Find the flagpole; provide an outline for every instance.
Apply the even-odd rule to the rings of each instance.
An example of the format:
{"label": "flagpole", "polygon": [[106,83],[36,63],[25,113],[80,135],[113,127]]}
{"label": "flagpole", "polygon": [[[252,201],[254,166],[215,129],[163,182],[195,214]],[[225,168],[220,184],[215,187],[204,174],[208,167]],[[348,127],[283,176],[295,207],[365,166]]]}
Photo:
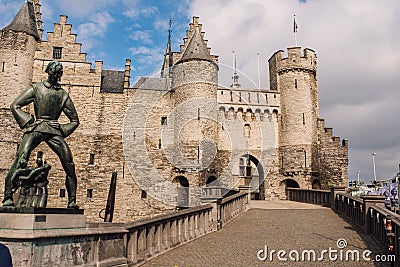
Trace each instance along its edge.
{"label": "flagpole", "polygon": [[294,15],[294,20],[293,29],[295,41],[296,48],[298,45],[297,36],[297,32],[298,26],[295,19],[296,17],[296,15]]}
{"label": "flagpole", "polygon": [[259,90],[261,86],[260,83],[261,83],[260,80],[260,53],[256,54],[258,55],[258,88]]}

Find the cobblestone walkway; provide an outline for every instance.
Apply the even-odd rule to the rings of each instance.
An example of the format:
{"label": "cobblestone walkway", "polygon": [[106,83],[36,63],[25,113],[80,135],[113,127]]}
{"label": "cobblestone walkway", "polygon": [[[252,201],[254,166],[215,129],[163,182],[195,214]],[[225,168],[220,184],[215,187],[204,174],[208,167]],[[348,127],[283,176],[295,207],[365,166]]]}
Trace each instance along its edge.
{"label": "cobblestone walkway", "polygon": [[[386,254],[371,237],[364,235],[344,220],[330,209],[305,204],[289,202],[285,203],[281,202],[270,203],[266,202],[252,202],[251,209],[226,225],[219,231],[200,238],[153,259],[142,266],[176,266],[180,267],[189,266],[203,267],[216,266],[326,266],[392,266],[388,263],[367,262],[362,259],[362,252],[367,249],[372,251],[371,260],[378,254]],[[343,250],[343,260],[331,261],[328,253],[323,254],[324,261],[318,261],[322,251],[331,249],[340,251],[337,245],[338,239],[345,239],[348,245]],[[288,253],[282,257],[288,259],[286,262],[279,260],[275,251],[272,262],[269,257],[264,261],[259,260],[257,256],[259,250],[265,250],[267,245],[268,255],[273,250],[277,251],[284,250]],[[347,250],[356,250],[360,252],[360,261],[344,261]],[[308,261],[308,254],[304,254],[306,261],[301,261],[303,250],[314,250],[316,254],[316,262]],[[289,253],[293,250],[298,250],[300,261],[294,261],[289,259]],[[340,252],[333,252],[332,257],[337,255],[340,260]],[[292,258],[296,258],[296,253],[292,252]],[[260,258],[265,257],[265,253],[261,253]]]}

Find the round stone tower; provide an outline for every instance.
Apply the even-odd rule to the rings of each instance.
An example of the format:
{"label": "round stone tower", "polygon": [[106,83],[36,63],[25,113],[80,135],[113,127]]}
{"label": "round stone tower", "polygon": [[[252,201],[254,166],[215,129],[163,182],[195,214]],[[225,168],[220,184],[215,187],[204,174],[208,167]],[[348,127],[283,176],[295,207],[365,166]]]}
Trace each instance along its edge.
{"label": "round stone tower", "polygon": [[282,50],[275,53],[269,60],[270,82],[271,90],[275,90],[281,93],[281,113],[279,127],[279,149],[280,173],[306,186],[311,184],[311,176],[316,167],[317,140],[318,97],[317,78],[316,74],[317,68],[315,51],[305,48],[302,55],[300,47],[288,48],[288,56],[284,58],[284,53]]}
{"label": "round stone tower", "polygon": [[182,46],[179,60],[172,67],[172,79],[171,88],[174,105],[174,137],[177,150],[178,148],[175,166],[179,168],[190,169],[200,171],[208,167],[215,158],[216,154],[216,144],[218,133],[217,114],[218,116],[217,101],[218,70],[217,57],[210,55],[210,51],[204,38],[204,32],[202,32],[202,26],[198,21],[198,17],[194,17]]}
{"label": "round stone tower", "polygon": [[[11,103],[16,96],[32,82],[33,69],[34,63],[34,56],[37,44],[40,39],[40,37],[35,16],[40,15],[40,11],[35,11],[35,6],[31,1],[26,1],[23,5],[18,13],[10,24],[1,30],[0,43],[0,108],[9,108]],[[36,9],[40,8],[37,2]]]}

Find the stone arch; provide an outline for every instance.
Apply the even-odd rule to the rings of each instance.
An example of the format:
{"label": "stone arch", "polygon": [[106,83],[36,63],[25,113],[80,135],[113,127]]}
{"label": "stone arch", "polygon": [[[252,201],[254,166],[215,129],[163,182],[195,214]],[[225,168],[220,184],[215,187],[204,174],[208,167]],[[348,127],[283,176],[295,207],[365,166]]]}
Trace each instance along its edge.
{"label": "stone arch", "polygon": [[279,186],[280,190],[280,198],[284,198],[287,199],[287,188],[300,188],[300,187],[297,181],[293,179],[285,179],[281,181]]}
{"label": "stone arch", "polygon": [[273,112],[273,114],[278,115],[278,113],[279,113],[277,109],[274,109]]}
{"label": "stone arch", "polygon": [[255,113],[261,113],[261,109],[257,108],[255,111]]}
{"label": "stone arch", "polygon": [[225,112],[225,107],[224,106],[220,106],[219,109],[219,111],[221,111]]}
{"label": "stone arch", "polygon": [[217,177],[213,176],[211,176],[207,178],[206,182],[206,186],[216,186],[220,185],[220,183]]}
{"label": "stone arch", "polygon": [[314,179],[312,183],[312,189],[321,189],[321,184],[319,180],[318,179]]}
{"label": "stone arch", "polygon": [[[264,179],[265,175],[264,170],[262,165],[257,158],[250,154],[243,154],[239,159],[239,177],[246,179],[244,180],[251,178],[251,183],[250,185],[253,192],[252,194],[255,199],[265,199],[265,192]],[[253,179],[253,176],[258,176],[258,179]],[[253,168],[256,170],[253,172]]]}
{"label": "stone arch", "polygon": [[178,193],[177,200],[177,206],[181,208],[188,207],[189,205],[189,183],[186,177],[182,176],[178,176],[174,178],[172,182],[177,186],[177,195]]}

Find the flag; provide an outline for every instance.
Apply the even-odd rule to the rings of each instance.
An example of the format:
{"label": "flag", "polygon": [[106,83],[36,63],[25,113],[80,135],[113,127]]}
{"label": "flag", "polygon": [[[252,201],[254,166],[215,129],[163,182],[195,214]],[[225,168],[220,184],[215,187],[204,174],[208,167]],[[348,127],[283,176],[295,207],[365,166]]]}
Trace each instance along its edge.
{"label": "flag", "polygon": [[296,24],[295,15],[294,17],[293,32],[296,33],[297,33],[298,27],[297,22]]}

